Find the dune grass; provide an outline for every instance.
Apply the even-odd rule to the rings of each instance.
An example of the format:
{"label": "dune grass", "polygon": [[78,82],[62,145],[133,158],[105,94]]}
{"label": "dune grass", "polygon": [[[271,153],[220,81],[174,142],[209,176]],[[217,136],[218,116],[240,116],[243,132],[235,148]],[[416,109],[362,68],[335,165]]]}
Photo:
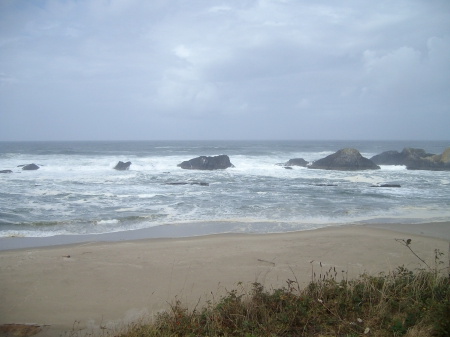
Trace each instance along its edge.
{"label": "dune grass", "polygon": [[[376,276],[365,274],[349,280],[346,271],[333,268],[324,271],[320,262],[320,271],[315,272],[311,261],[311,281],[305,287],[301,287],[294,274],[293,280],[288,279],[284,288],[268,289],[259,283],[244,284],[238,282],[236,288],[227,292],[219,300],[207,301],[203,306],[191,308],[176,300],[170,305],[170,309],[160,313],[151,319],[151,323],[132,323],[119,332],[104,330],[99,336],[133,337],[186,336],[242,336],[246,337],[267,336],[340,336],[344,337],[371,336],[379,337],[390,336],[421,337],[450,336],[450,265],[444,268],[443,253],[436,249],[434,256],[434,265],[427,264],[411,247],[411,240],[395,239],[406,247],[423,263],[424,268],[411,270],[401,266],[388,273],[381,273]],[[68,336],[80,336],[81,330],[74,329]]]}
{"label": "dune grass", "polygon": [[331,268],[315,277],[312,270],[312,281],[302,289],[296,279],[286,281],[286,286],[278,289],[265,289],[259,282],[247,286],[238,283],[236,289],[229,291],[215,303],[209,301],[203,307],[190,309],[178,301],[172,304],[169,310],[156,316],[151,324],[129,326],[126,332],[116,335],[123,337],[172,336],[345,336],[450,336],[450,277],[439,271],[441,253],[437,250],[435,267],[413,271],[409,270],[402,266],[392,272],[375,276],[364,274],[355,279],[347,280],[344,272]]}

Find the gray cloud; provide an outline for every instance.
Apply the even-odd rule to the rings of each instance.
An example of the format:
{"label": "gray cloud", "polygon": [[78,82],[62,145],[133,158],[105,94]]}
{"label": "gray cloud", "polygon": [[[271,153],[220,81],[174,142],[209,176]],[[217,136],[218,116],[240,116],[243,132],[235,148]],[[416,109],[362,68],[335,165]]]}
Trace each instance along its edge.
{"label": "gray cloud", "polygon": [[46,1],[4,1],[0,3],[0,140],[119,139],[377,139],[447,139],[450,120],[450,3],[446,1],[383,1],[369,4],[354,0],[340,4],[330,1],[263,0],[259,1],[145,1],[141,0],[81,1]]}

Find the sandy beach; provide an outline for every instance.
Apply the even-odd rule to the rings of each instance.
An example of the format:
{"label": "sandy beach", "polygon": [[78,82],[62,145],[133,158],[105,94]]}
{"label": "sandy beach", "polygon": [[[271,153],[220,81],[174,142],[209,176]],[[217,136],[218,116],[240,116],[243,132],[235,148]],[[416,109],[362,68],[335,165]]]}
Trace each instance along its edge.
{"label": "sandy beach", "polygon": [[434,249],[444,252],[444,267],[448,265],[450,222],[428,224],[400,225],[396,224],[330,227],[315,230],[277,234],[225,234],[171,239],[157,238],[112,242],[82,242],[53,246],[0,250],[0,324],[38,324],[43,329],[35,336],[51,336],[70,335],[71,331],[79,329],[87,333],[119,327],[167,308],[176,298],[193,307],[198,301],[217,300],[225,291],[237,287],[237,283],[259,282],[270,288],[284,286],[286,280],[297,278],[299,282],[305,285],[311,280],[312,268],[317,275],[335,266],[339,277],[355,277],[364,272],[375,274],[382,271],[389,272],[402,264],[411,269],[422,266],[419,260],[405,247],[394,239],[411,239],[414,251],[429,264],[434,264]]}

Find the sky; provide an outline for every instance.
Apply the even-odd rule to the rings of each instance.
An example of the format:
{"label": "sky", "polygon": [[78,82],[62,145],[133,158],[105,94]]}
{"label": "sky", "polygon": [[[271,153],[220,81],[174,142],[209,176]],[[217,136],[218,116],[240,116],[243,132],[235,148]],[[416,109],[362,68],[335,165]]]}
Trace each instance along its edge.
{"label": "sky", "polygon": [[389,1],[333,0],[238,0],[234,1],[189,0],[1,0],[0,5],[0,141],[109,140],[323,140],[328,139],[357,140],[450,140],[450,0],[393,0]]}

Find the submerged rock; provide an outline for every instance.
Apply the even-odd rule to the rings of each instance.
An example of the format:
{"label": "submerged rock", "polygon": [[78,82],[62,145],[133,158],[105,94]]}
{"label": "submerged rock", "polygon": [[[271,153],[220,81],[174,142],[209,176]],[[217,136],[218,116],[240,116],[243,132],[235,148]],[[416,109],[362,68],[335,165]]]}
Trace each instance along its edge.
{"label": "submerged rock", "polygon": [[33,163],[31,164],[23,165],[22,168],[22,170],[38,170],[39,168],[40,167]]}
{"label": "submerged rock", "polygon": [[229,157],[226,155],[219,155],[213,157],[205,156],[201,156],[181,163],[177,165],[183,169],[204,170],[209,170],[224,169],[235,166],[231,163]]}
{"label": "submerged rock", "polygon": [[384,187],[382,188],[386,187],[399,188],[402,186],[398,184],[382,184],[380,185],[373,185],[370,187]]}
{"label": "submerged rock", "polygon": [[0,170],[0,173],[11,173],[14,171],[8,170]]}
{"label": "submerged rock", "polygon": [[119,170],[128,170],[131,164],[131,162],[129,161],[125,163],[121,161],[119,161],[114,168],[114,169]]}
{"label": "submerged rock", "polygon": [[205,186],[209,186],[209,183],[203,182],[173,182],[169,183],[165,183],[165,185],[196,185]]}
{"label": "submerged rock", "polygon": [[360,154],[358,150],[350,148],[345,148],[347,149],[342,149],[333,154],[312,163],[308,168],[313,169],[338,170],[350,171],[359,170],[373,170],[380,169],[380,167],[370,160],[364,157]]}

